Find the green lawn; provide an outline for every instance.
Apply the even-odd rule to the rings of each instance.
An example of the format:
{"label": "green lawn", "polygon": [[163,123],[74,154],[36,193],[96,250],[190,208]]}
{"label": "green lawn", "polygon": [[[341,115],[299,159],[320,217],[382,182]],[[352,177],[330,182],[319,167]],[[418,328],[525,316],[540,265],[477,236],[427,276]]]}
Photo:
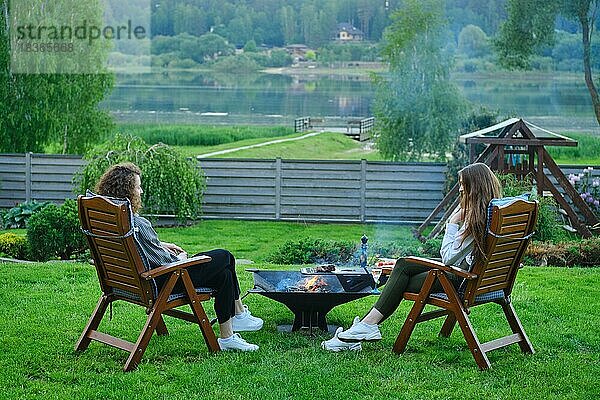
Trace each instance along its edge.
{"label": "green lawn", "polygon": [[[326,132],[318,135],[295,141],[271,144],[265,146],[242,150],[214,156],[220,158],[265,158],[269,159],[279,157],[289,159],[339,159],[354,160],[359,159],[382,160],[380,154],[373,148],[365,142],[361,143],[339,133]],[[236,148],[279,139],[292,138],[306,134],[302,133],[271,139],[250,139],[216,146],[204,147],[185,146],[179,148],[187,155],[193,155],[204,154],[222,150]]]}
{"label": "green lawn", "polygon": [[[243,334],[246,339],[262,346],[258,352],[251,354],[231,353],[209,354],[197,328],[178,320],[166,319],[171,334],[166,337],[153,337],[138,370],[128,374],[120,372],[127,353],[93,342],[87,351],[75,355],[73,347],[100,294],[95,270],[88,264],[67,262],[28,264],[0,263],[0,346],[0,398],[129,399],[134,398],[305,399],[405,399],[592,399],[600,396],[597,378],[600,373],[600,312],[600,269],[523,268],[513,294],[514,304],[538,353],[523,356],[515,346],[489,353],[493,368],[483,373],[478,370],[458,329],[448,340],[435,337],[441,322],[432,322],[418,326],[404,355],[398,356],[390,351],[410,304],[403,304],[394,316],[382,325],[383,341],[366,344],[360,353],[331,354],[320,350],[319,343],[329,335],[309,336],[303,333],[279,333],[276,324],[290,323],[293,315],[285,306],[258,295],[249,295],[245,300],[255,314],[266,319],[263,331]],[[257,268],[282,268],[264,263],[264,258],[279,242],[304,236],[357,240],[364,231],[372,238],[414,243],[409,228],[389,225],[383,227],[354,225],[275,223],[239,221],[207,221],[190,228],[158,229],[162,239],[180,243],[189,251],[219,247],[229,248],[240,258],[253,259]],[[101,328],[134,341],[145,318],[144,311],[131,305],[116,303],[112,321],[105,320]],[[482,340],[488,340],[509,331],[493,304],[473,309],[472,320]],[[370,297],[335,308],[328,316],[328,322],[347,326],[354,316],[364,314],[376,298]],[[243,292],[252,286],[251,276],[240,264],[238,270]],[[211,305],[206,304],[209,315],[214,315]]]}

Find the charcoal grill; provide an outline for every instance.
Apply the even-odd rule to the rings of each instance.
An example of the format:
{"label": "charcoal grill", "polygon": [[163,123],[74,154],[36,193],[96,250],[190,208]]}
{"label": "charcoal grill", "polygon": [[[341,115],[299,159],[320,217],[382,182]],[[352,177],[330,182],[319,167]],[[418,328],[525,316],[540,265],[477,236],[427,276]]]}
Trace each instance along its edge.
{"label": "charcoal grill", "polygon": [[333,272],[312,272],[314,269],[305,269],[301,271],[286,271],[247,269],[253,273],[254,287],[248,293],[256,293],[282,303],[288,307],[294,315],[294,320],[291,326],[279,326],[279,330],[286,330],[297,331],[303,329],[309,329],[311,333],[314,327],[325,331],[329,330],[325,315],[336,306],[373,294],[378,293],[372,275],[365,270],[337,270]]}

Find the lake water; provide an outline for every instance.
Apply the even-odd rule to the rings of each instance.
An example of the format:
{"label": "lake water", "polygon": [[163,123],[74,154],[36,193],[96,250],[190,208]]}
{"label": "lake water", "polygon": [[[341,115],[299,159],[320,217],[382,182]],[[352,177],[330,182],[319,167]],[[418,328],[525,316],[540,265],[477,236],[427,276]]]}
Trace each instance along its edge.
{"label": "lake water", "polygon": [[[244,74],[238,75],[212,74],[192,72],[169,72],[143,75],[118,75],[116,87],[104,104],[120,121],[135,122],[231,124],[262,124],[291,125],[294,118],[302,116],[324,117],[328,122],[372,115],[372,106],[375,93],[370,80],[366,76],[312,75]],[[501,76],[464,75],[456,77],[456,82],[470,101],[498,110],[502,116],[518,116],[548,129],[561,132],[570,131],[582,131],[600,134],[600,130],[594,116],[588,93],[582,78],[556,75],[524,76],[513,74],[505,74]]]}

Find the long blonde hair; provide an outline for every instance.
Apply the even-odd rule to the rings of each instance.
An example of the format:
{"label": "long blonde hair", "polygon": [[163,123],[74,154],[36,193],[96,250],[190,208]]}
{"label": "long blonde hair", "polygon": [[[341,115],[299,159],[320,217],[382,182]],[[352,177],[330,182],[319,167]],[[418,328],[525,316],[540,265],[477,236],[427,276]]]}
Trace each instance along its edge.
{"label": "long blonde hair", "polygon": [[120,198],[127,198],[131,201],[132,212],[137,213],[141,208],[142,204],[140,196],[135,190],[135,176],[141,176],[141,171],[138,166],[130,162],[124,162],[112,166],[102,175],[97,184],[95,189],[98,194],[108,196]]}
{"label": "long blonde hair", "polygon": [[501,185],[498,179],[488,166],[482,163],[474,163],[466,167],[459,171],[459,179],[462,183],[463,191],[460,198],[461,209],[464,213],[465,236],[473,236],[475,245],[473,252],[474,259],[484,256],[484,240],[486,231],[487,213],[489,202],[494,198],[500,198],[502,195]]}

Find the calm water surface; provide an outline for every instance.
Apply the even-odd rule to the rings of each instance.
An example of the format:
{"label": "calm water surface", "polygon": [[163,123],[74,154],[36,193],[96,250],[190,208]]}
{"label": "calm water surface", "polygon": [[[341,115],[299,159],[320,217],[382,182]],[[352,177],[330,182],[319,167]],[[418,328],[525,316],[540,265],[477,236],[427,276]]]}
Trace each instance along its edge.
{"label": "calm water surface", "polygon": [[[372,115],[372,106],[375,94],[374,88],[366,76],[297,76],[262,74],[221,75],[192,72],[169,72],[140,75],[118,75],[115,89],[104,104],[119,120],[133,122],[239,124],[292,124],[294,118],[302,116],[323,117],[330,121],[352,117],[363,117]],[[458,77],[456,82],[470,101],[498,110],[502,116],[518,116],[549,129],[560,131],[585,131],[600,133],[594,117],[588,93],[583,81],[572,77],[568,79],[550,75],[532,78],[518,79],[518,75],[501,77],[479,76]]]}

